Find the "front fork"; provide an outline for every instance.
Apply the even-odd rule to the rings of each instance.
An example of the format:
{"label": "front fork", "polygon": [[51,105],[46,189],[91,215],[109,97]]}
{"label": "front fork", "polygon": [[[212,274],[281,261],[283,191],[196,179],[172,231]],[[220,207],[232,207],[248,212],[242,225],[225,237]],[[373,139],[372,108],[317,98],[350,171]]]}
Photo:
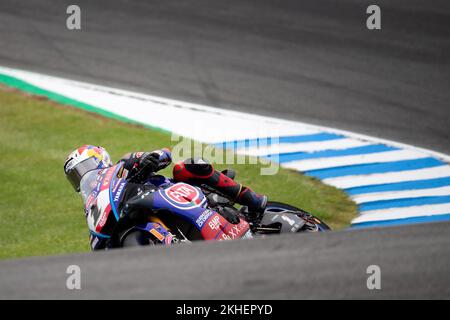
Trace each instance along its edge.
{"label": "front fork", "polygon": [[148,222],[144,224],[140,224],[136,225],[133,229],[141,230],[142,231],[147,232],[154,242],[158,244],[170,245],[176,242],[176,238],[172,234],[162,222]]}

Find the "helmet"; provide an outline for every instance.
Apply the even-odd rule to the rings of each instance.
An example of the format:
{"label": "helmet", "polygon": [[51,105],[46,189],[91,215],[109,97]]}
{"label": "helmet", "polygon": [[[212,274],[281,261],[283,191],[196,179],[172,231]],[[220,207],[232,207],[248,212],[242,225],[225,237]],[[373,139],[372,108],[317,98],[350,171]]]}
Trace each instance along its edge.
{"label": "helmet", "polygon": [[64,167],[64,171],[67,178],[77,192],[81,191],[80,190],[80,182],[83,176],[88,172],[96,169],[100,169],[112,166],[112,162],[109,153],[102,147],[98,147],[91,145],[85,145],[80,147],[69,154],[65,162]]}

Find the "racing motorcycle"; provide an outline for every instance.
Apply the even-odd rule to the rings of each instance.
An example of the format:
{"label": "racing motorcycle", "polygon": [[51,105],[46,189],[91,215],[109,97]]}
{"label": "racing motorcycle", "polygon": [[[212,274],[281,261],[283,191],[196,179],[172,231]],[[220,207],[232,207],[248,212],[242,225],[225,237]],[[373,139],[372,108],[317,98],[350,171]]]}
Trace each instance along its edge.
{"label": "racing motorcycle", "polygon": [[[153,207],[145,222],[122,228],[117,228],[121,221],[126,220],[126,214],[121,203],[121,195],[128,181],[120,176],[121,165],[116,165],[105,170],[101,175],[97,175],[94,181],[82,181],[81,190],[87,184],[97,184],[96,188],[87,199],[85,206],[86,213],[93,207],[91,202],[95,201],[96,213],[88,215],[87,219],[91,232],[91,242],[96,239],[115,238],[110,243],[109,247],[125,247],[138,245],[154,245],[159,244],[168,245],[176,243],[186,243],[197,240],[222,240],[245,239],[271,234],[306,232],[322,232],[330,229],[323,221],[305,211],[290,205],[279,202],[268,202],[266,209],[260,216],[249,214],[247,206],[243,206],[238,209],[233,201],[217,191],[206,185],[197,186],[182,182],[176,182],[164,176],[155,174],[149,177],[146,183],[146,197],[150,196]],[[235,172],[229,169],[222,172],[230,178],[234,180]]]}

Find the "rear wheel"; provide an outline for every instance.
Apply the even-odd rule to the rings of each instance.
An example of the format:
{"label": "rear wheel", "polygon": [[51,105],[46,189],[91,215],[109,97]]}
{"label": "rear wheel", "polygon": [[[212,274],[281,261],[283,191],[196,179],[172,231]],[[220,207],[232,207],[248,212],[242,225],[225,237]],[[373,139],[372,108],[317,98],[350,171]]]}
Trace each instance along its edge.
{"label": "rear wheel", "polygon": [[297,232],[319,232],[328,231],[332,229],[324,222],[320,219],[302,209],[283,203],[279,202],[269,201],[266,208],[265,212],[281,213],[290,214],[294,214],[306,221],[305,225]]}

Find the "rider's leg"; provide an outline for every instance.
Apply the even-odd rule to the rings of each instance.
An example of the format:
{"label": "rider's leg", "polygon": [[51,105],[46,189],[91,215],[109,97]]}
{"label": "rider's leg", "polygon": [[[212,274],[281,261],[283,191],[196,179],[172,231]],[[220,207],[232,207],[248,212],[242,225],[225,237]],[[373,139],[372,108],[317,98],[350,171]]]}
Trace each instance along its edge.
{"label": "rider's leg", "polygon": [[182,162],[175,164],[173,171],[174,180],[198,184],[205,184],[217,190],[242,205],[248,206],[250,212],[263,212],[267,203],[267,197],[256,193],[249,188],[244,186],[229,178],[222,173],[214,169],[212,165],[200,158],[190,158]]}

